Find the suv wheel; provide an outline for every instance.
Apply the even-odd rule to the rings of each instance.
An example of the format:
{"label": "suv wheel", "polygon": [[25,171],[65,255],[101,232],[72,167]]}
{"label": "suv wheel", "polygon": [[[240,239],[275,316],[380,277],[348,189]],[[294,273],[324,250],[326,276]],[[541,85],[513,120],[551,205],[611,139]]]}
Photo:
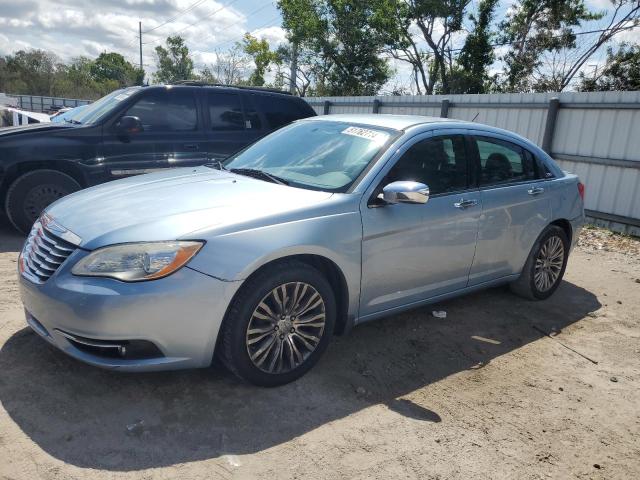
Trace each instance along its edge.
{"label": "suv wheel", "polygon": [[511,290],[522,297],[534,300],[542,300],[551,296],[558,287],[563,277],[568,259],[569,247],[569,241],[563,229],[554,225],[550,225],[544,230],[535,243],[519,278],[511,284]]}
{"label": "suv wheel", "polygon": [[217,349],[222,362],[237,376],[256,385],[271,387],[281,385],[297,379],[314,366],[328,345],[335,324],[336,308],[334,293],[326,278],[313,267],[299,261],[286,261],[268,268],[247,281],[233,301],[225,318],[220,334],[221,339]]}
{"label": "suv wheel", "polygon": [[82,188],[73,178],[66,174],[55,170],[34,170],[19,177],[9,186],[5,201],[5,209],[7,217],[16,229],[23,233],[28,233],[31,227],[45,208],[58,199]]}

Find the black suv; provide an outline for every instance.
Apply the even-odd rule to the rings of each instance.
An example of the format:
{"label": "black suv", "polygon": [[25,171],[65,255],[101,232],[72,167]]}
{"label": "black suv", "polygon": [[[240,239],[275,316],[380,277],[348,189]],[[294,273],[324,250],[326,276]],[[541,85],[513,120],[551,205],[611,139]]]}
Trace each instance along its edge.
{"label": "black suv", "polygon": [[223,159],[266,134],[295,120],[315,115],[314,111],[304,100],[282,92],[256,88],[198,84],[194,82],[185,82],[176,85],[133,87],[116,91],[70,115],[61,123],[0,129],[0,202],[12,224],[20,231],[27,232],[45,207],[60,197],[85,187],[128,176],[176,167],[201,165]]}

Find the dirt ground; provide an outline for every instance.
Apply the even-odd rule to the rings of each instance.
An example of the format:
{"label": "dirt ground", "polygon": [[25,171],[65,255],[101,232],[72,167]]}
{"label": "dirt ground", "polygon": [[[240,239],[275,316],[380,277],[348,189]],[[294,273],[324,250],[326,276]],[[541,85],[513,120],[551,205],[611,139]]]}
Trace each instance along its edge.
{"label": "dirt ground", "polygon": [[[564,282],[550,301],[531,303],[513,296],[504,288],[494,289],[358,327],[349,336],[335,339],[318,366],[298,382],[276,389],[262,389],[242,384],[220,369],[153,374],[127,374],[98,370],[75,361],[50,347],[25,327],[16,282],[16,258],[22,239],[0,221],[0,479],[124,478],[237,479],[362,479],[366,478],[451,479],[536,479],[541,478],[640,479],[640,242],[590,229],[571,259]],[[433,318],[431,310],[446,310],[447,319]]]}

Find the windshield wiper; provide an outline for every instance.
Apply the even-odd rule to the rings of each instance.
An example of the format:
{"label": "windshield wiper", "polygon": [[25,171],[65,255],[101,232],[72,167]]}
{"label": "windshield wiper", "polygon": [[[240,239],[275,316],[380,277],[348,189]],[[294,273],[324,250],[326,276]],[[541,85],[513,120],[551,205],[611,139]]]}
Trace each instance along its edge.
{"label": "windshield wiper", "polygon": [[229,170],[234,173],[247,176],[254,178],[265,180],[275,183],[283,185],[289,185],[289,182],[279,177],[261,170],[249,168],[233,168]]}
{"label": "windshield wiper", "polygon": [[63,120],[67,123],[76,124],[81,124],[81,122],[77,120],[73,119],[66,118]]}

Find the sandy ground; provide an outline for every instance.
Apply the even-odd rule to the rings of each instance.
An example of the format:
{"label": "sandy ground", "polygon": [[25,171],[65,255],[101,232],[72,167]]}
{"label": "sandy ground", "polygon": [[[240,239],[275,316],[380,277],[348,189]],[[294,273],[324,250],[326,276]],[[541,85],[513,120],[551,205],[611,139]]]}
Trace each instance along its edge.
{"label": "sandy ground", "polygon": [[[501,287],[358,327],[348,337],[336,338],[317,367],[299,382],[277,389],[260,389],[240,383],[219,368],[162,374],[127,374],[102,371],[79,363],[54,350],[25,327],[16,284],[16,258],[22,239],[0,222],[0,479],[118,478],[243,479],[259,478],[338,479],[390,478],[429,479],[530,479],[545,478],[640,479],[640,259],[636,240],[624,254],[606,242],[580,246],[573,255],[563,284],[551,300],[533,303],[517,298]],[[433,318],[431,310],[447,310],[447,319]]]}

